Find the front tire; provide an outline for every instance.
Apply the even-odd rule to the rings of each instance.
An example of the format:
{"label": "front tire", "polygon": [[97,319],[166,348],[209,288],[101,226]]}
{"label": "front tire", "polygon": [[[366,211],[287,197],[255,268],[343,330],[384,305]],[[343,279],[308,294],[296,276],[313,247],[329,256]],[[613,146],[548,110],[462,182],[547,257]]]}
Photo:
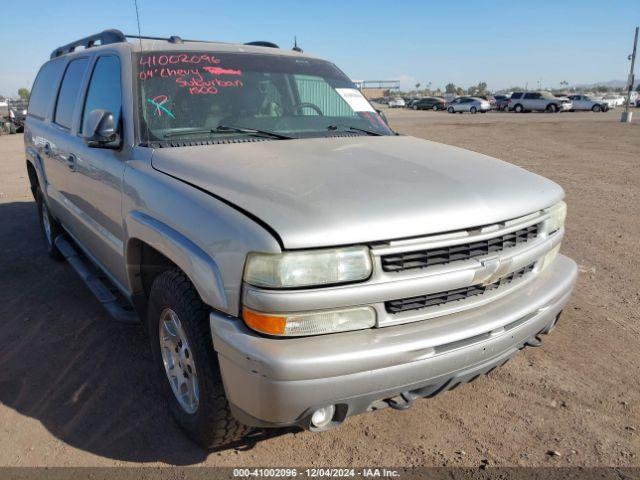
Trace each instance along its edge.
{"label": "front tire", "polygon": [[438,106],[436,105],[435,105],[432,107],[433,111],[437,111],[438,110]]}
{"label": "front tire", "polygon": [[596,104],[595,106],[594,104],[591,110],[594,112],[600,112],[601,110],[601,109],[600,105]]}
{"label": "front tire", "polygon": [[452,114],[456,112],[455,111],[453,107],[449,107],[447,110],[448,112]]}
{"label": "front tire", "polygon": [[513,109],[515,113],[522,113],[524,110],[522,105],[520,104],[516,104]]}
{"label": "front tire", "polygon": [[472,106],[469,111],[470,111],[471,114],[476,114],[477,112],[477,108]]}
{"label": "front tire", "polygon": [[546,111],[549,113],[555,113],[558,111],[558,107],[554,104],[550,104],[546,107]]}
{"label": "front tire", "polygon": [[61,261],[65,258],[63,256],[55,244],[56,237],[64,232],[61,226],[52,215],[47,205],[41,190],[38,186],[36,192],[36,201],[38,209],[38,213],[41,232],[45,240],[48,254],[51,258],[57,261]]}
{"label": "front tire", "polygon": [[209,308],[203,303],[194,287],[184,273],[177,268],[163,273],[154,280],[151,290],[147,318],[147,324],[154,360],[158,368],[163,387],[172,415],[188,436],[205,449],[211,449],[224,446],[240,440],[251,429],[236,420],[232,414],[225,393],[216,354],[213,349],[209,323]]}

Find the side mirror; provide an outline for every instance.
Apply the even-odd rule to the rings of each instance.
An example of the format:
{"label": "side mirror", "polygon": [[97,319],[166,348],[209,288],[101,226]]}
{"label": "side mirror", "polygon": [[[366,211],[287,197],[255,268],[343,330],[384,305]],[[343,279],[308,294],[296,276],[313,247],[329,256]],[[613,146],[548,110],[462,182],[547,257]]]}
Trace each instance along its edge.
{"label": "side mirror", "polygon": [[100,109],[94,109],[89,114],[85,122],[83,129],[83,137],[88,146],[94,148],[119,149],[121,145],[121,140],[116,128],[114,117],[112,113],[106,110]]}

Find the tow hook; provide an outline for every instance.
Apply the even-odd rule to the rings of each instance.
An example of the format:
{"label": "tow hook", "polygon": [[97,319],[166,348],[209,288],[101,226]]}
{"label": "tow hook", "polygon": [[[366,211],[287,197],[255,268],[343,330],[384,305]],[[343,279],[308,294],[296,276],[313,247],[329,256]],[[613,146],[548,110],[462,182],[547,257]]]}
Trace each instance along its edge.
{"label": "tow hook", "polygon": [[405,410],[409,409],[412,405],[413,399],[410,392],[406,391],[395,397],[387,399],[386,401],[391,408],[398,410]]}
{"label": "tow hook", "polygon": [[537,335],[528,339],[525,343],[525,345],[532,347],[541,347],[543,342]]}

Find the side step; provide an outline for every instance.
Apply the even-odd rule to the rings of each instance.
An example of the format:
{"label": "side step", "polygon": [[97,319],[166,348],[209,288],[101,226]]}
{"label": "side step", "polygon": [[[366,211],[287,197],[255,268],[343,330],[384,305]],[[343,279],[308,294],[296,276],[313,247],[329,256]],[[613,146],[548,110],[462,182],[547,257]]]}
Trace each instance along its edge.
{"label": "side step", "polygon": [[111,286],[109,280],[87,259],[79,253],[64,235],[58,235],[55,240],[55,245],[76,272],[110,315],[118,322],[130,324],[140,324],[139,317],[131,305],[120,293],[115,287]]}

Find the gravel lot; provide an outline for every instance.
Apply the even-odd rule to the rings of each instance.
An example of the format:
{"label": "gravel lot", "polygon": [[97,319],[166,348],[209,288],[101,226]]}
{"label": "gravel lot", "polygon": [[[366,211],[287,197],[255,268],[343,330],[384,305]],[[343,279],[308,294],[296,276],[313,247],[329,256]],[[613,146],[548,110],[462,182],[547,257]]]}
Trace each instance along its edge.
{"label": "gravel lot", "polygon": [[21,135],[0,136],[0,466],[98,466],[160,464],[227,466],[418,466],[425,465],[640,466],[640,231],[640,123],[619,124],[620,111],[605,113],[451,115],[443,112],[387,111],[390,121],[399,132],[459,146],[498,157],[553,179],[566,189],[569,214],[563,252],[579,262],[581,273],[574,296],[554,333],[546,338],[543,348],[527,349],[506,366],[473,383],[430,400],[419,401],[407,412],[388,410],[349,419],[342,428],[327,433],[279,432],[243,449],[206,453],[186,440],[167,414],[154,379],[148,344],[141,328],[113,324],[67,264],[49,261],[38,231],[35,205],[28,189]]}

